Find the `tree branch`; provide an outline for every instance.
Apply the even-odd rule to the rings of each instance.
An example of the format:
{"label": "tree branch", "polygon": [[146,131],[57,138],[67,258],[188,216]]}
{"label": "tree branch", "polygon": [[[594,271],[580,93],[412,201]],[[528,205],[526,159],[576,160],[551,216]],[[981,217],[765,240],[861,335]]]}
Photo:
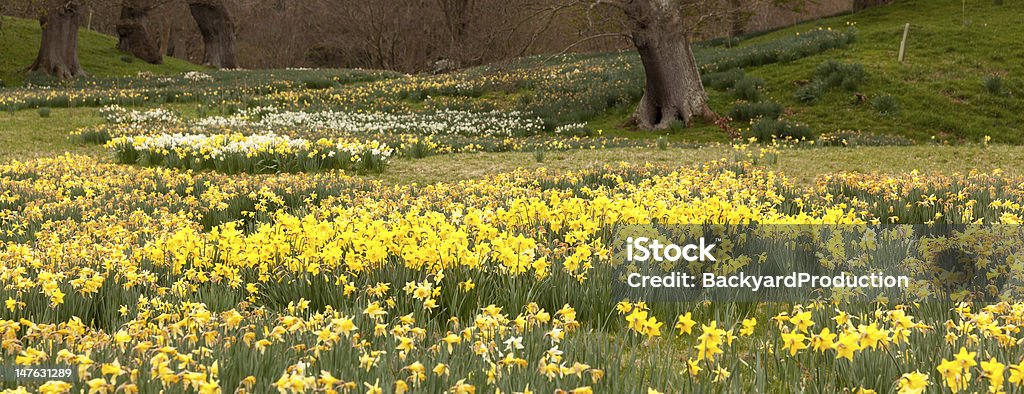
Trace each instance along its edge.
{"label": "tree branch", "polygon": [[570,51],[573,48],[585,42],[597,39],[611,37],[620,37],[629,40],[633,39],[632,35],[626,33],[616,32],[611,33],[605,33],[593,35],[582,39],[575,42],[564,49],[560,52],[550,56],[545,62],[549,61],[556,57],[563,55]]}

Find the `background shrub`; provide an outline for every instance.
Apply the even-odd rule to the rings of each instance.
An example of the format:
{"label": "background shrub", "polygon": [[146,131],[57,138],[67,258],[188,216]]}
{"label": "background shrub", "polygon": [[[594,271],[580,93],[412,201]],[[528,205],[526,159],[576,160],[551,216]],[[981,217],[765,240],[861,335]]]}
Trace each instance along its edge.
{"label": "background shrub", "polygon": [[984,85],[986,89],[990,94],[999,96],[1003,95],[1004,91],[1003,80],[1000,76],[989,76],[984,79]]}
{"label": "background shrub", "polygon": [[822,146],[909,146],[914,145],[914,141],[901,136],[893,135],[878,134],[860,131],[846,130],[842,130],[821,135],[818,139],[816,144]]}
{"label": "background shrub", "polygon": [[326,89],[331,88],[335,86],[335,82],[333,80],[320,78],[309,78],[302,81],[307,89],[317,90],[322,89]]}
{"label": "background shrub", "polygon": [[49,118],[51,114],[51,109],[48,107],[39,107],[37,111],[40,117],[43,118]]}
{"label": "background shrub", "polygon": [[710,72],[727,70],[735,68],[754,67],[772,63],[792,61],[832,49],[846,46],[856,41],[857,30],[852,27],[845,31],[817,29],[769,42],[712,51],[702,51],[697,58],[699,64],[704,64],[702,71]]}
{"label": "background shrub", "polygon": [[858,63],[843,63],[833,60],[828,60],[817,67],[814,73],[814,78],[822,82],[827,89],[841,88],[848,91],[856,90],[859,86],[865,82],[867,75],[862,65]]}
{"label": "background shrub", "polygon": [[733,88],[739,80],[745,78],[745,72],[741,69],[735,68],[725,71],[708,73],[702,76],[702,82],[705,87],[722,91]]}
{"label": "background shrub", "polygon": [[802,103],[813,103],[827,91],[827,90],[822,82],[815,80],[798,88],[795,93],[795,98]]}
{"label": "background shrub", "polygon": [[758,103],[744,103],[736,104],[729,113],[729,117],[738,121],[748,121],[757,118],[762,118],[777,119],[782,115],[784,108],[781,104],[774,102],[762,102]]}
{"label": "background shrub", "polygon": [[763,79],[754,77],[744,77],[744,78],[736,82],[734,89],[734,93],[737,98],[751,102],[756,102],[761,101],[762,97],[761,88],[765,85],[765,81]]}
{"label": "background shrub", "polygon": [[814,136],[809,127],[802,124],[791,123],[781,120],[767,118],[763,118],[754,124],[748,132],[746,138],[753,137],[759,142],[769,142],[774,139],[783,140],[813,140]]}
{"label": "background shrub", "polygon": [[879,115],[886,116],[894,116],[899,114],[900,110],[900,105],[897,99],[890,95],[883,95],[876,97],[871,101],[871,105]]}

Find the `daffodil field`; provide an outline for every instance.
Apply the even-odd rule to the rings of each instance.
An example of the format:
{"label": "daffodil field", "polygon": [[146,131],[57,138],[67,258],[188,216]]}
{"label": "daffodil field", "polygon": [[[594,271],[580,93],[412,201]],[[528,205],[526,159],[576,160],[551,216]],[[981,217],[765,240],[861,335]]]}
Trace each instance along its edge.
{"label": "daffodil field", "polygon": [[[65,156],[0,166],[3,324],[5,360],[20,364],[54,363],[75,365],[83,386],[95,392],[259,392],[370,391],[633,392],[640,384],[662,392],[756,390],[830,392],[925,387],[958,391],[1014,390],[1022,379],[1019,325],[1024,305],[1010,302],[975,304],[936,301],[903,305],[814,302],[791,304],[651,304],[611,299],[608,288],[594,279],[609,263],[609,228],[636,223],[851,223],[876,221],[1017,222],[1021,213],[1021,180],[978,173],[947,178],[854,176],[827,177],[808,189],[791,186],[785,178],[744,161],[714,162],[697,168],[613,167],[562,174],[515,172],[480,180],[430,186],[390,186],[335,172],[287,175],[229,175],[102,163],[87,157]],[[33,388],[44,392],[66,391],[70,383],[52,382]]]}
{"label": "daffodil field", "polygon": [[[365,70],[219,71],[88,80],[58,88],[0,89],[0,108],[13,112],[42,107],[88,107],[103,122],[70,132],[73,142],[103,147],[110,157],[64,154],[0,163],[0,344],[4,366],[72,366],[73,380],[3,381],[0,386],[10,393],[577,393],[799,392],[822,393],[1024,392],[1024,303],[1015,292],[1023,288],[1024,256],[1017,226],[1024,218],[1024,177],[974,171],[949,175],[834,172],[800,184],[770,166],[797,150],[875,143],[902,145],[906,140],[850,130],[758,145],[754,136],[719,145],[729,153],[698,165],[621,164],[564,171],[524,169],[432,184],[392,183],[373,178],[395,161],[469,153],[595,151],[606,148],[667,149],[668,141],[607,135],[588,120],[640,100],[643,68],[626,54],[564,56],[556,66],[539,57],[442,76],[413,76]],[[980,289],[942,288],[963,278],[924,257],[906,263],[928,279],[913,286],[913,300],[878,299],[854,302],[824,296],[784,302],[658,302],[616,297],[611,285],[624,268],[613,247],[617,231],[632,225],[746,225],[865,227],[871,225],[998,226],[1004,232],[966,231],[955,236],[977,259],[963,268],[985,281]],[[706,74],[795,60],[854,43],[857,29],[814,29],[799,35],[743,47],[701,46],[696,59]],[[856,264],[867,254],[903,247],[901,233],[871,234],[854,243],[830,242],[820,251],[821,264]],[[733,256],[717,268],[729,270],[760,264],[756,257]]]}

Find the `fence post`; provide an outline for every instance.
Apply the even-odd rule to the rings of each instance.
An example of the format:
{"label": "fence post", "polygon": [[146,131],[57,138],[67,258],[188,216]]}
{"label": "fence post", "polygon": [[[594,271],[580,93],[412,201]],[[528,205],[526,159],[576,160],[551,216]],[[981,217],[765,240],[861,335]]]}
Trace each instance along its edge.
{"label": "fence post", "polygon": [[898,61],[903,64],[905,57],[905,53],[906,45],[909,33],[910,23],[906,23],[905,25],[903,34],[899,50]]}

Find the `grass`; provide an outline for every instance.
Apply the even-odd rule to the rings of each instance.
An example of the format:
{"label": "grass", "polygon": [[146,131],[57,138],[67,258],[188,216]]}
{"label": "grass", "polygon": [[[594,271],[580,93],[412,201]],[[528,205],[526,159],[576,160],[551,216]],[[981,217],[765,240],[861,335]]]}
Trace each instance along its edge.
{"label": "grass", "polygon": [[[515,170],[546,168],[552,171],[578,171],[584,168],[625,163],[673,166],[688,166],[719,159],[732,158],[732,146],[713,143],[709,146],[680,148],[673,147],[663,150],[653,146],[646,148],[622,148],[545,152],[544,162],[537,162],[533,152],[476,153],[431,156],[421,159],[395,159],[385,173],[371,176],[391,184],[421,184],[476,179],[497,173]],[[778,157],[778,162],[767,167],[784,173],[797,183],[810,184],[820,175],[844,171],[853,172],[896,174],[912,172],[951,174],[973,171],[990,172],[997,169],[1011,175],[1024,175],[1024,147],[1005,145],[983,146],[972,144],[963,146],[923,145],[903,147],[859,147],[853,148],[829,147],[786,149]],[[103,123],[96,108],[54,108],[49,118],[41,118],[34,109],[0,113],[0,163],[57,155],[67,152],[107,158],[110,153],[101,146],[76,144],[69,139],[70,132],[79,128]]]}
{"label": "grass", "polygon": [[[1014,97],[1023,93],[1018,76],[1024,73],[1024,65],[1017,61],[1024,53],[1024,44],[1020,40],[1018,16],[1024,11],[1024,3],[1011,2],[999,7],[988,1],[967,2],[966,23],[961,16],[961,2],[950,0],[904,0],[858,13],[806,23],[752,39],[742,45],[749,45],[790,35],[816,27],[843,29],[851,23],[859,30],[859,39],[850,49],[835,50],[786,63],[773,64],[747,70],[748,74],[766,79],[769,99],[784,104],[792,113],[789,118],[811,125],[818,132],[851,129],[906,136],[921,141],[934,137],[953,142],[977,142],[990,134],[994,141],[1015,144],[1024,143],[1024,133],[1019,132],[1024,123],[1024,102]],[[856,91],[870,99],[889,94],[900,103],[902,111],[894,117],[880,116],[867,103],[858,105],[854,93],[837,90],[825,95],[815,105],[804,105],[792,97],[796,81],[811,79],[814,68],[829,59],[863,64],[867,71],[867,83]],[[906,63],[896,61],[904,23],[911,23]],[[986,89],[985,79],[994,75],[1004,77],[1006,95],[993,95]]]}
{"label": "grass", "polygon": [[[1014,60],[1024,55],[1024,44],[1020,43],[1016,16],[1024,10],[1024,2],[995,6],[990,1],[968,4],[966,21],[961,15],[961,3],[953,0],[905,0],[867,11],[809,22],[755,37],[740,43],[741,47],[769,42],[817,28],[845,29],[852,24],[858,29],[858,41],[849,48],[833,50],[793,61],[747,68],[747,75],[766,80],[765,100],[781,103],[786,108],[785,119],[809,125],[817,133],[851,129],[910,137],[920,142],[937,140],[965,146],[926,145],[910,147],[788,149],[773,166],[804,182],[822,173],[848,171],[901,173],[913,170],[948,173],[999,168],[1021,174],[1020,149],[997,145],[986,150],[974,143],[992,135],[994,143],[1024,144],[1024,103],[1015,97],[1023,85],[1015,76],[1024,73],[1024,65]],[[627,148],[546,153],[540,162],[534,152],[471,154],[429,157],[421,160],[397,160],[387,173],[376,176],[394,183],[429,183],[450,179],[468,179],[517,168],[545,168],[567,170],[619,162],[689,165],[730,155],[727,145],[700,148],[638,149]],[[72,152],[102,154],[102,148],[75,145],[66,138],[71,130],[101,122],[94,109],[54,109],[50,118],[41,118],[34,110],[0,114],[0,161]],[[170,58],[164,66],[122,62],[113,37],[82,30],[79,54],[87,70],[97,76],[131,76],[138,72],[172,73],[201,68]],[[610,109],[589,120],[590,127],[605,136],[652,140],[661,138],[674,144],[728,142],[728,135],[713,125],[645,132],[623,126],[634,107],[628,103]],[[5,17],[0,38],[0,76],[10,85],[21,81],[23,67],[33,61],[40,31],[37,22]],[[812,79],[816,67],[829,60],[863,65],[869,77],[855,92],[835,88],[812,104],[801,103],[793,96],[798,82]],[[720,113],[727,113],[737,101],[733,92],[709,90],[710,106]],[[512,102],[530,89],[506,92],[485,91],[474,101]],[[911,30],[907,63],[901,64],[895,60],[903,24],[910,22]],[[883,117],[871,104],[873,99],[888,96],[901,107],[898,113]],[[985,81],[1000,76],[1000,94],[992,94]],[[521,67],[542,67],[547,61],[520,59]],[[631,52],[621,54],[585,54],[576,57],[636,56]],[[179,105],[175,108],[190,114],[196,106]],[[853,99],[858,92],[868,98],[863,103]],[[487,73],[484,67],[466,73]]]}
{"label": "grass", "polygon": [[106,155],[105,148],[97,145],[84,145],[72,143],[69,138],[70,132],[79,128],[97,124],[103,121],[96,109],[88,108],[59,109],[55,108],[47,118],[40,117],[36,110],[25,110],[14,112],[0,112],[0,164],[12,160],[23,160],[58,155],[66,152],[99,156]]}
{"label": "grass", "polygon": [[[747,75],[766,80],[763,101],[780,102],[786,109],[786,119],[809,125],[816,134],[844,130],[856,130],[907,137],[920,142],[936,139],[953,143],[980,142],[986,135],[1001,143],[1024,144],[1024,102],[1018,98],[1024,91],[1024,83],[1018,76],[1024,74],[1024,64],[1016,60],[1024,55],[1024,44],[1019,39],[1019,16],[1024,10],[1024,3],[1014,2],[998,6],[986,1],[969,2],[966,9],[967,21],[962,18],[960,0],[903,0],[862,12],[808,22],[754,37],[740,43],[740,47],[762,44],[819,28],[844,30],[853,25],[858,31],[858,40],[848,48],[830,50],[793,61],[746,68]],[[813,80],[815,68],[829,60],[861,64],[867,72],[867,80],[855,90],[833,89],[811,104],[800,102],[794,95],[800,84]],[[626,107],[607,112],[591,120],[591,125],[612,135],[651,138],[667,135],[670,140],[723,141],[727,139],[715,126],[707,125],[655,133],[638,131],[622,125],[636,103]],[[727,114],[738,100],[732,92],[708,89],[711,108],[720,114]],[[879,114],[871,104],[872,99],[890,95],[901,107],[896,115]],[[906,62],[896,61],[904,23],[911,23]],[[1000,94],[993,94],[986,85],[994,77],[1001,77]],[[744,122],[736,122],[733,127],[746,128]],[[631,51],[624,56],[635,57]]]}
{"label": "grass", "polygon": [[[820,175],[841,172],[900,174],[916,171],[923,174],[942,174],[967,173],[971,171],[991,172],[997,169],[1009,175],[1024,175],[1024,146],[994,145],[986,148],[979,145],[947,146],[941,145],[918,145],[906,147],[859,147],[853,148],[829,147],[786,149],[778,157],[778,161],[766,167],[782,173],[798,184],[811,184]],[[732,147],[723,144],[696,148],[621,148],[556,152],[547,152],[543,162],[536,162],[533,152],[471,153],[428,157],[423,159],[409,159],[395,160],[385,173],[373,177],[392,184],[429,184],[481,178],[488,175],[516,170],[545,168],[554,172],[578,171],[582,169],[622,163],[674,166],[689,166],[720,159],[730,159],[733,155]]]}
{"label": "grass", "polygon": [[[129,64],[120,59],[127,54],[116,49],[117,38],[84,29],[79,30],[79,58],[85,70],[91,75],[100,77],[134,75],[144,70],[159,75],[175,74],[187,71],[205,69],[180,59],[165,57],[163,65],[152,65],[137,59]],[[3,17],[3,22],[0,31],[0,77],[7,86],[20,86],[24,81],[26,74],[25,70],[37,56],[41,30],[38,21],[7,17]]]}

